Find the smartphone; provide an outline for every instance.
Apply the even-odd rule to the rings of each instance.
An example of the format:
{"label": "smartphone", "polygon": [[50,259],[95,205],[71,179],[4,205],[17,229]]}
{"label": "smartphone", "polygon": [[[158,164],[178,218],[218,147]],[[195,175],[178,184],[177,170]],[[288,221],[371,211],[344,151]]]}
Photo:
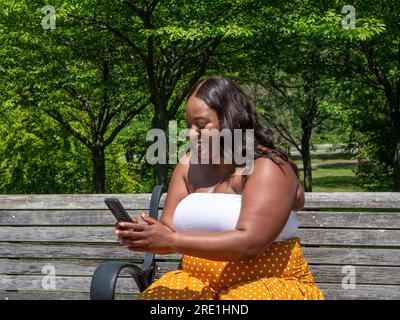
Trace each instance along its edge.
{"label": "smartphone", "polygon": [[131,218],[125,209],[117,198],[106,198],[105,201],[106,204],[113,214],[117,220],[117,221],[132,222]]}

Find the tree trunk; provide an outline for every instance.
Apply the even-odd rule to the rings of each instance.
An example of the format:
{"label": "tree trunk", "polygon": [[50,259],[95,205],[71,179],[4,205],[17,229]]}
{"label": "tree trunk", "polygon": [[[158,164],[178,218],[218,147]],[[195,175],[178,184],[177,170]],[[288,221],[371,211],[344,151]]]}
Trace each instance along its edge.
{"label": "tree trunk", "polygon": [[93,193],[106,193],[105,186],[105,154],[104,149],[105,148],[101,147],[99,148],[95,148],[92,152],[92,156],[93,172],[92,176],[93,182],[92,187]]}
{"label": "tree trunk", "polygon": [[400,142],[399,140],[396,144],[395,157],[394,170],[395,168],[395,190],[396,192],[400,192]]}
{"label": "tree trunk", "polygon": [[133,163],[134,161],[134,154],[133,150],[134,146],[134,142],[132,141],[128,141],[125,146],[125,157],[127,162],[129,163]]}
{"label": "tree trunk", "polygon": [[312,125],[314,121],[315,117],[315,109],[317,105],[314,103],[309,103],[306,114],[301,117],[302,136],[301,137],[301,153],[303,162],[304,182],[304,190],[307,192],[312,192],[312,174],[310,142],[312,133]]}
{"label": "tree trunk", "polygon": [[[393,163],[395,178],[395,191],[400,193],[400,89],[396,93],[396,100],[388,100],[392,111],[392,117],[394,133],[394,142],[395,146],[394,155],[394,163]],[[400,56],[400,42],[399,44],[399,58]],[[400,79],[398,85],[400,88]]]}
{"label": "tree trunk", "polygon": [[310,143],[312,132],[312,127],[311,125],[314,119],[315,118],[303,117],[302,120],[302,126],[301,149],[301,153],[303,162],[304,182],[304,188],[306,192],[312,192],[312,172]]}
{"label": "tree trunk", "polygon": [[400,192],[400,135],[398,134],[396,135],[395,146],[394,164],[395,180],[395,190],[396,192]]}
{"label": "tree trunk", "polygon": [[312,192],[312,175],[311,156],[309,139],[304,139],[303,137],[302,142],[302,154],[301,152],[303,164],[304,180],[304,188],[306,192]]}
{"label": "tree trunk", "polygon": [[168,164],[161,164],[157,163],[156,166],[155,184],[158,185],[163,184],[164,186],[168,186]]}
{"label": "tree trunk", "polygon": [[168,155],[169,151],[168,148],[169,144],[168,127],[169,120],[165,111],[167,109],[160,107],[156,107],[154,116],[152,120],[152,128],[157,128],[163,130],[165,134],[166,138],[166,157],[167,163],[155,163],[155,184],[157,185],[162,184],[167,187],[168,185],[168,161],[169,157]]}

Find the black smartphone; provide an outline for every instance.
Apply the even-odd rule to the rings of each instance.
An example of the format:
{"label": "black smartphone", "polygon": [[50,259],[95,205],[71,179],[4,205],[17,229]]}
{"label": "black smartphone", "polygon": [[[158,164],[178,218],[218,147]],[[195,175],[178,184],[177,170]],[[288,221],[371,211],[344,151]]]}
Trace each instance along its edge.
{"label": "black smartphone", "polygon": [[106,198],[105,201],[106,204],[113,214],[117,220],[117,221],[132,222],[131,218],[125,209],[117,198]]}

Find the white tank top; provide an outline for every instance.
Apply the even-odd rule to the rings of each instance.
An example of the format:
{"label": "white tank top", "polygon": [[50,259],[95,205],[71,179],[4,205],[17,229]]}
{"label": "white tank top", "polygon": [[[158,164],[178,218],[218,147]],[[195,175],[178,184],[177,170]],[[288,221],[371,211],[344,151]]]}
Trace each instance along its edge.
{"label": "white tank top", "polygon": [[[173,216],[173,223],[176,232],[183,231],[192,231],[217,232],[235,229],[239,217],[241,206],[241,200],[242,196],[239,194],[215,193],[190,193],[178,203]],[[284,228],[275,241],[278,242],[295,237],[300,237],[298,231],[298,224],[295,212],[291,211],[289,218]]]}

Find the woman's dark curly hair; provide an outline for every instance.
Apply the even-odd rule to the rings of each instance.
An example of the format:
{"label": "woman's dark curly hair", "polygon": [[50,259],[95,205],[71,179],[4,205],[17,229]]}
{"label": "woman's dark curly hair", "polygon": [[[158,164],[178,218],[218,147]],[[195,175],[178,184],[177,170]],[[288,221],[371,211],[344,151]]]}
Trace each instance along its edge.
{"label": "woman's dark curly hair", "polygon": [[[255,107],[252,101],[243,91],[240,87],[227,77],[218,76],[214,76],[198,82],[194,87],[189,96],[193,95],[198,98],[204,101],[208,106],[216,111],[220,122],[220,129],[226,129],[231,130],[232,134],[234,129],[254,129],[254,159],[264,156],[268,157],[275,163],[279,164],[275,157],[277,156],[287,162],[289,162],[298,178],[299,172],[297,166],[288,156],[285,151],[275,146],[275,138],[273,132],[261,124]],[[245,151],[245,140],[242,144],[243,147],[242,156]],[[243,141],[245,138],[245,133],[243,133]],[[223,146],[221,142],[221,151]]]}

